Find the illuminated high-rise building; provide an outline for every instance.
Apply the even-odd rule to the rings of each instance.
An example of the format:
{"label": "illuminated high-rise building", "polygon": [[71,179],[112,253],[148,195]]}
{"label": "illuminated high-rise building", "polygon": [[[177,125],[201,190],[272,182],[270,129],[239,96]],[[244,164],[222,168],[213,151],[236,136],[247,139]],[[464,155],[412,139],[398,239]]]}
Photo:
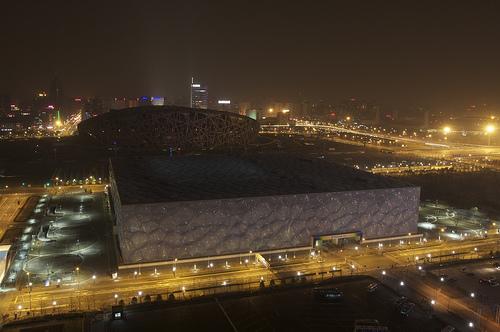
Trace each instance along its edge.
{"label": "illuminated high-rise building", "polygon": [[63,100],[63,94],[61,82],[58,77],[56,77],[51,81],[50,86],[49,95],[48,95],[50,103],[57,109],[61,109],[62,108]]}
{"label": "illuminated high-rise building", "polygon": [[165,97],[157,96],[141,96],[138,101],[139,106],[151,106],[149,105],[158,106],[164,106],[165,104]]}
{"label": "illuminated high-rise building", "polygon": [[191,91],[190,106],[192,108],[203,109],[207,109],[208,107],[208,90],[206,86],[204,86],[200,83],[196,83],[194,82],[194,78],[192,78],[191,83],[191,88],[190,86]]}

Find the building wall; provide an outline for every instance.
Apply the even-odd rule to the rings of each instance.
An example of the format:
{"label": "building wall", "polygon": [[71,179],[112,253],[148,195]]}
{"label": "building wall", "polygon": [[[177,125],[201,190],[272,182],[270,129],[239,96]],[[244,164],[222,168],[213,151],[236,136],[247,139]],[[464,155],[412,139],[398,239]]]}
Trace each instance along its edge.
{"label": "building wall", "polygon": [[113,233],[119,236],[119,239],[122,239],[124,235],[123,234],[124,227],[122,227],[123,223],[122,206],[115,178],[111,161],[109,163],[109,177],[110,185],[109,189],[111,197],[110,197],[114,215],[115,219],[114,220],[116,227],[113,228]]}
{"label": "building wall", "polygon": [[368,190],[362,191],[322,193],[233,199],[129,205],[122,206],[120,242],[124,263],[141,262],[198,257],[285,248],[311,245],[313,236],[333,234],[360,230],[365,238],[401,235],[417,231],[418,211],[420,188],[416,187],[405,188]]}

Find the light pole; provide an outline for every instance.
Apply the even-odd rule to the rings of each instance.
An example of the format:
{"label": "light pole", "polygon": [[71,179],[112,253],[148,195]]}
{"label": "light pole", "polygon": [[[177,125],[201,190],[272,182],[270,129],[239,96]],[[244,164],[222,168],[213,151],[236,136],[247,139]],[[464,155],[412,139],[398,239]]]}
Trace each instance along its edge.
{"label": "light pole", "polygon": [[80,289],[79,284],[80,280],[79,282],[79,269],[80,271],[79,267],[76,267],[76,271],[77,291],[78,307],[79,310],[80,308],[80,298],[79,293]]}
{"label": "light pole", "polygon": [[491,144],[491,137],[493,133],[494,133],[496,129],[494,125],[492,124],[487,124],[485,128],[485,133],[488,137],[488,146],[492,145]]}
{"label": "light pole", "polygon": [[446,126],[442,129],[444,136],[444,140],[448,140],[448,136],[452,131],[451,127],[447,126]]}
{"label": "light pole", "polygon": [[94,275],[96,274],[92,275],[93,283],[93,287],[94,285],[93,289],[92,296],[94,306],[94,310],[96,306],[95,303],[96,303],[95,300],[95,291],[96,279],[96,275]]}
{"label": "light pole", "polygon": [[76,273],[77,289],[78,291],[79,289],[79,267],[76,267],[75,271]]}
{"label": "light pole", "polygon": [[139,301],[140,302],[142,302],[142,296],[143,292],[142,291],[138,291]]}
{"label": "light pole", "polygon": [[32,305],[32,299],[31,295],[32,289],[32,282],[30,282],[28,283],[29,297],[29,310],[31,313]]}

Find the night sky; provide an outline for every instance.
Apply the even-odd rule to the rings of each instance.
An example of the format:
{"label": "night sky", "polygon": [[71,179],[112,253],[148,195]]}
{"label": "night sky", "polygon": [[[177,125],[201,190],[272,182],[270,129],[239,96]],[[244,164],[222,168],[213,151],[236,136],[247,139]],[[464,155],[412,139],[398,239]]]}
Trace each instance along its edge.
{"label": "night sky", "polygon": [[469,104],[486,103],[500,107],[500,1],[256,1],[166,1],[31,1],[17,0],[2,2],[0,20],[0,92],[18,96],[27,96],[39,89],[47,89],[52,76],[60,76],[66,95],[132,96],[147,95],[165,95],[170,98],[186,94],[191,74],[208,85],[211,96],[253,101],[267,99],[295,101],[301,98],[337,101],[353,96],[389,105],[407,107],[420,106],[451,109]]}

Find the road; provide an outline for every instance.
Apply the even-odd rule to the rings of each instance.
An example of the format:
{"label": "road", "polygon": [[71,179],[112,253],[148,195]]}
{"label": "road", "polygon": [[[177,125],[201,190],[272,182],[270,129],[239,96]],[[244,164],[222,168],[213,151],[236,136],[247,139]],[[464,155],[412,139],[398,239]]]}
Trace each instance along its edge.
{"label": "road", "polygon": [[[420,256],[425,257],[430,254],[435,263],[446,251],[462,252],[462,258],[474,258],[479,254],[487,253],[498,245],[497,237],[486,239],[427,243],[413,248],[396,247],[381,251],[374,249],[367,249],[363,252],[352,250],[346,250],[341,253],[325,250],[321,257],[295,263],[272,266],[268,269],[259,264],[239,269],[204,274],[188,273],[174,276],[170,273],[153,276],[147,273],[136,277],[124,276],[114,281],[104,277],[57,286],[24,288],[20,291],[15,291],[4,294],[1,303],[5,305],[3,311],[13,313],[25,313],[31,309],[34,314],[66,311],[79,309],[83,310],[107,308],[122,299],[127,303],[135,296],[141,301],[147,293],[153,297],[160,293],[164,299],[171,293],[180,298],[211,294],[217,292],[257,289],[262,278],[267,285],[272,278],[277,281],[295,276],[322,273],[329,276],[334,266],[345,274],[372,274],[379,277],[381,269],[386,269],[388,274],[398,279],[404,276],[407,283],[421,295],[432,298],[431,289],[435,293],[433,286],[419,279],[420,275],[415,267],[420,262]],[[450,310],[473,318],[476,310],[460,299],[449,299],[443,292],[437,300],[439,304],[450,303]],[[494,324],[489,318],[483,316],[483,326]]]}
{"label": "road", "polygon": [[[231,268],[225,269],[219,266],[217,270],[200,269],[196,272],[191,269],[179,269],[176,274],[163,271],[160,275],[144,271],[141,275],[133,276],[132,271],[121,272],[118,278],[114,280],[105,276],[98,276],[94,279],[81,275],[44,287],[39,284],[28,287],[29,277],[23,289],[6,292],[0,295],[0,312],[5,313],[26,315],[28,311],[35,315],[74,310],[92,310],[102,308],[109,310],[110,306],[122,300],[128,304],[134,296],[140,301],[147,295],[155,296],[160,293],[164,299],[173,293],[176,298],[185,298],[222,292],[239,291],[258,289],[260,280],[264,281],[267,287],[272,279],[278,284],[287,279],[311,275],[316,278],[344,274],[373,274],[379,277],[383,268],[396,279],[404,275],[416,293],[428,297],[432,284],[422,281],[416,266],[456,259],[473,259],[499,249],[499,236],[495,235],[488,238],[458,241],[433,241],[401,245],[386,246],[380,249],[360,246],[357,250],[353,248],[340,251],[336,249],[328,248],[322,249],[321,255],[294,260],[274,262],[267,268],[261,264],[235,265]],[[447,298],[439,299],[439,303],[446,301],[451,304],[451,308],[468,317],[475,312],[476,308],[471,308],[469,303],[456,298],[452,299]],[[10,207],[15,201],[2,199],[1,204],[10,211]],[[71,191],[80,188],[64,187],[60,191]],[[490,318],[484,316],[485,326],[490,323]],[[337,272],[331,271],[335,267]]]}
{"label": "road", "polygon": [[[461,163],[477,167],[482,166],[499,170],[500,166],[488,163],[484,158],[488,157],[490,161],[496,158],[500,155],[500,146],[495,146],[472,144],[468,144],[445,141],[437,141],[433,138],[425,138],[413,137],[409,135],[403,136],[381,131],[371,131],[350,126],[344,127],[331,123],[320,123],[297,120],[295,126],[281,125],[262,125],[261,129],[263,133],[303,134],[307,132],[310,134],[321,136],[327,133],[336,133],[349,134],[354,136],[353,140],[349,139],[338,138],[344,143],[359,145],[364,145],[375,148],[389,150],[399,154],[407,154],[425,158],[433,158],[446,159],[450,161],[456,162],[459,157]],[[382,140],[391,141],[395,144],[388,144],[382,145],[376,144],[376,140]],[[371,144],[365,140],[357,141],[355,136],[366,137],[372,140]]]}
{"label": "road", "polygon": [[29,197],[29,195],[19,194],[4,194],[0,196],[0,240],[4,233],[9,226],[15,219],[18,214],[21,210],[24,204]]}

